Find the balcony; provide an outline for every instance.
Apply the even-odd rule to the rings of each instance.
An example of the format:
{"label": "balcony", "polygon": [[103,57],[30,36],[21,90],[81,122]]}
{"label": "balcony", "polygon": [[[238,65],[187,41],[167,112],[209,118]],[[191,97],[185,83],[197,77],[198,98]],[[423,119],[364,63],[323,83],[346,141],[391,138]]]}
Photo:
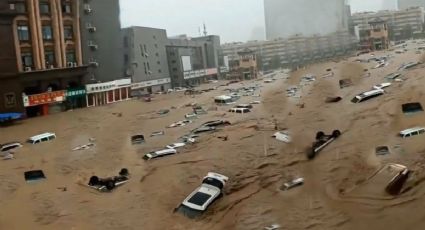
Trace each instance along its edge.
{"label": "balcony", "polygon": [[92,23],[87,23],[86,26],[86,28],[88,31],[93,33],[96,32],[96,27],[91,24]]}
{"label": "balcony", "polygon": [[90,49],[94,51],[98,49],[98,45],[94,42],[93,41],[89,41],[88,44],[88,45],[90,48]]}
{"label": "balcony", "polygon": [[91,14],[92,13],[92,9],[90,5],[91,4],[84,4],[84,12],[87,14]]}

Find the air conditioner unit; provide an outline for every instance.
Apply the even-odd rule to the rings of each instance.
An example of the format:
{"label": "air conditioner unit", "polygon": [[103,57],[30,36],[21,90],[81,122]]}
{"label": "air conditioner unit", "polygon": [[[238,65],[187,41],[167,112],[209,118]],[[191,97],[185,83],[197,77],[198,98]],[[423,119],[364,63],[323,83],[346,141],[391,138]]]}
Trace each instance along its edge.
{"label": "air conditioner unit", "polygon": [[32,71],[32,68],[30,67],[25,67],[24,71],[27,72]]}
{"label": "air conditioner unit", "polygon": [[92,23],[87,23],[86,28],[91,32],[96,32],[96,27],[91,24]]}
{"label": "air conditioner unit", "polygon": [[54,69],[54,65],[49,65],[48,68],[50,69]]}
{"label": "air conditioner unit", "polygon": [[78,67],[78,63],[76,62],[74,62],[73,65],[73,67]]}
{"label": "air conditioner unit", "polygon": [[90,66],[97,67],[99,66],[99,63],[95,61],[90,61],[89,64]]}
{"label": "air conditioner unit", "polygon": [[67,62],[67,67],[71,67],[69,68],[73,67],[73,62]]}
{"label": "air conditioner unit", "polygon": [[84,7],[84,11],[87,13],[91,13],[92,11],[92,10],[89,4],[85,4]]}
{"label": "air conditioner unit", "polygon": [[94,41],[89,41],[88,45],[91,49],[96,50],[98,49],[98,45],[93,42]]}
{"label": "air conditioner unit", "polygon": [[149,54],[147,53],[145,53],[145,57],[149,57]]}
{"label": "air conditioner unit", "polygon": [[150,71],[148,71],[148,74],[152,74],[152,72]]}

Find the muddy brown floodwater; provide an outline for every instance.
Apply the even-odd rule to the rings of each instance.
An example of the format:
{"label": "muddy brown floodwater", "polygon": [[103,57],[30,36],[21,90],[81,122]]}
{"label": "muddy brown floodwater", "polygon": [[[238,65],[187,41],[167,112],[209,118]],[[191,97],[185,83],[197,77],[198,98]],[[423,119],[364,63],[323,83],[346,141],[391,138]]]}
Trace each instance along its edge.
{"label": "muddy brown floodwater", "polygon": [[[220,87],[216,90],[193,97],[178,93],[156,96],[151,103],[134,100],[102,107],[77,110],[23,121],[13,126],[0,128],[0,142],[23,141],[30,136],[43,132],[55,132],[58,138],[54,141],[33,146],[27,144],[15,153],[16,160],[0,161],[0,229],[15,230],[29,229],[116,230],[138,229],[155,230],[257,230],[275,223],[288,230],[309,229],[315,230],[342,229],[422,229],[425,221],[425,170],[425,135],[403,140],[397,136],[398,131],[414,126],[425,126],[425,113],[406,116],[401,111],[402,103],[419,102],[425,105],[424,86],[424,64],[403,73],[404,82],[393,82],[384,95],[360,104],[353,104],[349,101],[358,93],[369,90],[373,85],[384,82],[384,77],[397,70],[401,64],[421,59],[410,44],[408,53],[376,52],[375,57],[392,54],[388,67],[373,69],[375,62],[358,64],[353,61],[358,58],[371,58],[369,54],[337,61],[316,64],[289,74],[287,81],[280,72],[275,82],[251,81]],[[214,203],[199,219],[192,220],[173,212],[174,208],[201,183],[202,178],[209,170],[227,175],[230,179],[224,190],[223,198]],[[214,133],[202,134],[197,143],[182,150],[176,155],[146,162],[141,157],[149,151],[162,148],[207,121],[217,119],[228,120],[234,124]],[[239,115],[227,113],[228,107],[214,108],[212,97],[223,94],[225,88],[235,88],[259,84],[261,97],[242,97],[240,103],[261,100],[262,104],[256,105],[251,114]],[[377,169],[388,163],[403,164],[413,171],[402,194],[396,198],[385,194],[387,176],[369,178]],[[114,176],[124,167],[129,169],[131,177],[129,182],[110,193],[100,193],[85,186],[92,174],[101,177]],[[309,162],[304,152],[311,145],[317,131],[331,132],[336,128],[343,134]],[[165,127],[184,118],[191,110],[186,104],[195,102],[211,110],[187,126],[171,129]],[[288,86],[299,85],[302,77],[311,72],[318,80],[300,87],[300,98],[288,98],[285,91]],[[24,182],[23,172],[42,168],[46,176],[46,180],[31,184]],[[276,124],[279,129],[288,129],[294,141],[288,145],[272,138]],[[305,185],[286,191],[279,190],[283,183],[297,177],[304,177]],[[140,133],[146,136],[146,144],[132,146],[129,136]],[[96,146],[88,150],[72,151],[74,147],[88,143],[89,138],[96,138]],[[374,147],[388,145],[391,153],[385,156],[375,156]],[[339,89],[338,80],[350,78],[354,84],[350,87]],[[335,103],[325,103],[326,97],[343,97],[342,101]],[[155,112],[161,109],[171,109],[169,114],[159,117]],[[165,130],[165,136],[149,137],[151,132]],[[334,75],[325,77],[328,68],[332,68]],[[364,69],[369,69],[371,77],[364,77]],[[218,137],[228,136],[227,142]],[[225,83],[221,81],[214,86]]]}

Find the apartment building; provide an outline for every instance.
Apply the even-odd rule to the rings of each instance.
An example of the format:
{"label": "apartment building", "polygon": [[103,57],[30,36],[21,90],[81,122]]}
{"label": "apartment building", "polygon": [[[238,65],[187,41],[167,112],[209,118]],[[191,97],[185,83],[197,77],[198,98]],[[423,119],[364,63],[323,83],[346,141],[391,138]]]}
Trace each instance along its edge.
{"label": "apartment building", "polygon": [[123,64],[123,46],[121,34],[120,15],[120,11],[119,0],[77,0],[81,3],[79,5],[80,17],[81,37],[82,55],[83,63],[89,66],[89,75],[87,79],[87,83],[95,83],[112,81],[123,78],[125,77],[122,62]]}
{"label": "apartment building", "polygon": [[213,35],[195,38],[190,38],[184,35],[168,39],[166,48],[168,63],[172,86],[176,87],[198,85],[210,79],[217,79],[219,76],[218,68],[219,58],[220,37]]}
{"label": "apartment building", "polygon": [[124,48],[124,55],[123,62],[127,77],[132,78],[132,90],[134,94],[147,93],[152,93],[160,91],[165,91],[171,88],[171,82],[167,58],[166,46],[168,43],[167,33],[164,29],[160,29],[144,27],[130,27],[122,29]]}
{"label": "apartment building", "polygon": [[407,9],[411,7],[425,7],[425,0],[398,0],[398,8],[401,9]]}
{"label": "apartment building", "polygon": [[79,1],[75,0],[2,0],[0,4],[0,30],[1,34],[0,45],[0,92],[0,112],[24,112],[29,116],[45,115],[53,112],[60,111],[70,108],[83,106],[85,94],[84,85],[84,77],[87,72],[87,67],[83,65],[81,43]]}
{"label": "apartment building", "polygon": [[252,50],[256,53],[259,66],[258,68],[263,71],[282,67],[285,68],[294,68],[319,61],[325,59],[346,55],[356,49],[358,41],[347,31],[343,31],[327,35],[318,35],[307,37],[298,35],[285,39],[277,39],[269,41],[252,41],[244,43],[228,43],[221,46],[221,51],[223,56],[227,56],[229,60],[238,60],[239,56],[238,53],[246,49]]}
{"label": "apartment building", "polygon": [[396,41],[400,40],[409,39],[417,36],[421,36],[423,32],[424,18],[424,7],[412,7],[410,8],[404,9],[396,11],[385,11],[371,12],[357,13],[352,15],[352,18],[354,25],[358,26],[361,35],[367,31],[369,31],[371,28],[370,22],[378,18],[386,22],[388,26],[390,40]]}

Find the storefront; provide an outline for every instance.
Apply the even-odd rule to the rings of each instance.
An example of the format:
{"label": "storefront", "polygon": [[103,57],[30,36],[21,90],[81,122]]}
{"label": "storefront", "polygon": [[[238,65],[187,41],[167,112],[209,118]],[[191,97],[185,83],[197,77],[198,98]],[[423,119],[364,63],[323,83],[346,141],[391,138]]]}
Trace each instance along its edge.
{"label": "storefront", "polygon": [[159,79],[155,80],[133,83],[131,86],[131,95],[134,96],[140,96],[146,94],[150,94],[160,92],[165,92],[169,89],[171,88],[171,79],[169,78],[162,78],[164,79]]}
{"label": "storefront", "polygon": [[131,98],[130,94],[131,94],[131,79],[121,79],[119,80],[109,82],[92,84],[86,85],[86,101],[87,107],[99,106],[121,101],[127,100]]}
{"label": "storefront", "polygon": [[27,111],[37,107],[37,112],[38,110],[37,116],[42,116],[59,112],[63,111],[66,109],[64,104],[63,102],[65,101],[66,97],[66,92],[65,90],[61,90],[59,91],[55,91],[32,95],[23,95],[23,99],[24,105]]}
{"label": "storefront", "polygon": [[66,105],[67,109],[71,109],[80,108],[86,107],[86,97],[87,93],[86,92],[86,88],[83,86],[84,87],[80,87],[67,89],[66,94]]}

